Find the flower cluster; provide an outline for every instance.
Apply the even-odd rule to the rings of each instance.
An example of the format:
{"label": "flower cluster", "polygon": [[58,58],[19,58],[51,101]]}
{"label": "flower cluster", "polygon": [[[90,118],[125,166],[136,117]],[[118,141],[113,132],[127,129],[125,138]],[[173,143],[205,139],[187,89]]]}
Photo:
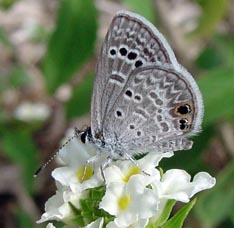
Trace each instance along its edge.
{"label": "flower cluster", "polygon": [[[119,160],[111,163],[108,167],[103,170],[105,181],[100,169],[100,165],[105,157],[99,156],[93,159],[95,149],[89,144],[84,144],[78,139],[74,139],[58,154],[65,166],[56,169],[51,173],[56,182],[57,189],[56,194],[49,199],[45,205],[45,211],[38,223],[54,220],[62,222],[67,227],[106,228],[129,228],[157,227],[164,224],[168,218],[173,205],[177,201],[188,203],[191,197],[198,192],[215,186],[215,179],[205,172],[201,172],[195,175],[191,181],[191,176],[185,171],[177,169],[172,169],[165,172],[157,168],[161,159],[173,156],[173,152],[159,153],[151,153],[136,161],[135,165],[133,161],[125,160]],[[54,228],[53,224],[49,223],[46,228]],[[87,163],[87,160],[95,160],[95,162]]]}

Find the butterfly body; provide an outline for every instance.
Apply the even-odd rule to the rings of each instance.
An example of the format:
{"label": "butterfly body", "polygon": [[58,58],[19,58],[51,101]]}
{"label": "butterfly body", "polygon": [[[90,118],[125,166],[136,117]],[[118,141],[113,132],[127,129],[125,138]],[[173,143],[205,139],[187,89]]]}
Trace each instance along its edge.
{"label": "butterfly body", "polygon": [[133,156],[138,153],[175,151],[185,149],[190,149],[192,146],[192,141],[186,139],[190,136],[195,134],[200,131],[203,114],[203,103],[201,94],[197,85],[191,74],[178,63],[172,50],[163,35],[149,22],[144,18],[134,13],[127,11],[120,11],[115,16],[110,26],[101,50],[96,69],[91,109],[91,128],[86,133],[87,139],[95,145],[100,151],[104,151],[112,157],[128,155]]}

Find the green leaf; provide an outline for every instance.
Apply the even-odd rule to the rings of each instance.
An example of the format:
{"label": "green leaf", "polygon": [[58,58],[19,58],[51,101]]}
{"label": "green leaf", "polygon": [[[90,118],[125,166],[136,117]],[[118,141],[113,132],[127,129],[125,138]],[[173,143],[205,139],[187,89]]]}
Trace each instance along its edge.
{"label": "green leaf", "polygon": [[68,202],[69,205],[74,215],[74,218],[72,219],[74,223],[78,225],[83,227],[84,225],[85,227],[85,223],[84,219],[82,215],[82,211],[74,206],[71,202]]}
{"label": "green leaf", "polygon": [[82,226],[82,227],[92,222],[101,217],[105,218],[105,222],[104,223],[106,224],[114,219],[115,218],[102,209],[99,208],[99,204],[101,201],[105,193],[105,189],[103,185],[99,187],[94,188],[87,190],[86,190],[88,194],[87,193],[87,198],[83,199],[80,200],[80,209],[76,208],[73,204],[69,203],[70,206],[74,214],[73,222],[77,225]]}
{"label": "green leaf", "polygon": [[233,212],[234,198],[234,183],[233,179],[234,175],[234,169],[233,162],[229,162],[231,163],[225,167],[219,174],[217,177],[217,182],[214,188],[208,191],[201,194],[197,203],[194,209],[195,214],[198,219],[203,223],[203,228],[210,228],[217,227],[223,221],[229,218],[231,212]]}
{"label": "green leaf", "polygon": [[222,64],[222,59],[220,55],[214,47],[206,47],[202,52],[198,58],[196,62],[196,63],[200,69],[208,69],[217,68],[217,66],[221,66]]}
{"label": "green leaf", "polygon": [[207,37],[211,35],[214,31],[215,30],[217,25],[224,17],[226,12],[227,12],[229,3],[229,0],[201,0],[200,2],[203,10],[202,16],[200,17],[199,24],[197,28],[192,34],[193,36],[198,37]]}
{"label": "green leaf", "polygon": [[183,225],[184,221],[188,215],[188,214],[193,207],[196,202],[196,198],[195,198],[187,204],[181,209],[170,219],[163,225],[163,228],[181,228]]}
{"label": "green leaf", "polygon": [[[163,225],[168,219],[174,206],[176,202],[175,200],[168,200],[168,201],[163,211],[163,212],[157,220],[155,224],[152,227],[159,227],[163,226]],[[147,226],[147,228],[152,228],[150,227],[152,226]]]}
{"label": "green leaf", "polygon": [[38,227],[36,226],[34,221],[32,222],[30,218],[24,210],[21,209],[23,208],[18,208],[16,212],[16,215],[17,227],[27,227],[34,228]]}
{"label": "green leaf", "polygon": [[212,40],[200,54],[200,55],[196,61],[196,63],[200,69],[209,69],[226,68],[230,67],[229,68],[233,66],[234,58],[234,40],[232,36],[226,36],[216,35]]}
{"label": "green leaf", "polygon": [[13,89],[25,86],[30,83],[30,79],[25,71],[22,66],[14,65],[9,73],[4,77],[0,77],[0,92],[1,92],[10,88],[14,88]]}
{"label": "green leaf", "polygon": [[57,21],[57,25],[52,35],[48,45],[48,49],[45,57],[43,63],[44,74],[45,76],[47,88],[50,93],[54,92],[56,88],[71,78],[71,77],[75,72],[91,55],[93,51],[96,38],[97,21],[96,16],[96,12],[93,0],[88,0],[84,1],[78,0],[62,0],[60,4]]}
{"label": "green leaf", "polygon": [[73,92],[73,96],[72,97],[69,101],[66,106],[67,116],[69,119],[80,116],[89,112],[90,110],[90,105],[92,93],[93,81],[93,75],[88,75],[90,76],[85,77],[85,79],[77,86]]}
{"label": "green leaf", "polygon": [[198,83],[202,93],[204,99],[205,113],[204,120],[203,122],[206,126],[216,122],[219,119],[234,117],[234,110],[233,106],[234,102],[233,90],[234,80],[234,68],[231,67],[226,69],[216,69],[207,73],[201,77],[199,79]]}
{"label": "green leaf", "polygon": [[10,47],[11,47],[11,43],[10,42],[7,34],[3,28],[1,26],[0,29],[0,43],[2,43],[7,46]]}
{"label": "green leaf", "polygon": [[22,130],[17,130],[19,131],[4,131],[3,135],[2,136],[2,146],[5,153],[9,158],[10,159],[20,166],[23,172],[22,175],[23,178],[26,186],[29,192],[32,192],[33,188],[34,179],[33,178],[33,174],[36,169],[38,166],[38,162],[36,158],[36,155],[37,149],[33,142],[32,138],[30,133]]}
{"label": "green leaf", "polygon": [[14,4],[17,0],[0,0],[0,8],[2,8],[6,10],[13,6]]}
{"label": "green leaf", "polygon": [[143,0],[145,1],[139,0],[122,0],[122,2],[128,5],[131,10],[145,17],[152,22],[155,20],[155,14],[153,2],[152,0]]}
{"label": "green leaf", "polygon": [[228,35],[221,35],[215,36],[214,42],[213,40],[214,45],[213,45],[216,49],[217,54],[219,55],[222,60],[223,66],[228,68],[233,67],[234,57],[234,41],[233,36],[231,33],[228,37]]}
{"label": "green leaf", "polygon": [[14,87],[15,88],[21,87],[27,85],[29,83],[30,79],[29,77],[23,68],[20,66],[15,65],[12,69],[9,75],[8,74],[10,86]]}
{"label": "green leaf", "polygon": [[229,215],[232,225],[233,228],[234,226],[234,210],[230,210],[230,215]]}

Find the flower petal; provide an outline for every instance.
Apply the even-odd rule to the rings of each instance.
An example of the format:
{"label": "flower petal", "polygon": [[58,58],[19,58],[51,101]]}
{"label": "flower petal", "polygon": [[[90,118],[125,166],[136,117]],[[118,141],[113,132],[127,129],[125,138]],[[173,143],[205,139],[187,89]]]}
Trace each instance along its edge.
{"label": "flower petal", "polygon": [[210,176],[208,173],[204,172],[200,172],[194,176],[193,181],[194,187],[191,193],[191,194],[190,198],[191,197],[198,192],[203,190],[212,188],[216,183],[216,179]]}
{"label": "flower petal", "polygon": [[194,177],[193,181],[191,181],[191,177],[188,173],[183,170],[175,169],[171,169],[173,170],[168,170],[162,177],[160,182],[156,181],[153,185],[153,187],[157,192],[160,198],[169,199],[174,199],[178,201],[185,202],[185,203],[190,201],[188,200],[196,193],[205,189],[207,189],[213,187],[215,183],[215,178],[213,178],[207,173],[203,172],[199,173]]}
{"label": "flower petal", "polygon": [[40,223],[51,220],[61,221],[67,218],[72,216],[72,212],[70,207],[68,203],[69,202],[73,203],[74,206],[78,208],[79,206],[79,200],[81,195],[77,193],[74,194],[74,193],[65,189],[59,189],[59,191],[56,191],[56,195],[55,195],[48,199],[48,200],[45,205],[45,211],[42,215],[40,220],[37,221],[37,223]]}
{"label": "flower petal", "polygon": [[103,228],[104,219],[102,218],[98,218],[98,219],[84,227],[85,228]]}
{"label": "flower petal", "polygon": [[48,223],[50,224],[47,224],[46,228],[56,228],[52,223]]}
{"label": "flower petal", "polygon": [[137,162],[142,171],[146,172],[148,174],[152,174],[152,173],[158,165],[160,161],[164,158],[168,158],[173,156],[175,154],[172,151],[171,152],[159,153],[149,153],[146,155],[141,159],[137,160]]}
{"label": "flower petal", "polygon": [[[61,149],[59,152],[59,156],[64,163],[71,166],[77,166],[86,164],[86,161],[94,155],[95,149],[92,145],[92,144],[87,143],[85,144],[81,142],[80,138],[77,137],[72,140],[63,147]],[[72,134],[68,134],[72,136],[69,138],[74,137],[74,133]],[[66,142],[68,139],[63,140]]]}
{"label": "flower petal", "polygon": [[[149,220],[147,219],[140,219],[135,223],[134,223],[127,227],[132,228],[142,228],[146,227],[146,224],[147,226]],[[120,226],[117,226],[115,222],[113,221],[109,223],[108,223],[106,227],[107,228],[120,228]]]}

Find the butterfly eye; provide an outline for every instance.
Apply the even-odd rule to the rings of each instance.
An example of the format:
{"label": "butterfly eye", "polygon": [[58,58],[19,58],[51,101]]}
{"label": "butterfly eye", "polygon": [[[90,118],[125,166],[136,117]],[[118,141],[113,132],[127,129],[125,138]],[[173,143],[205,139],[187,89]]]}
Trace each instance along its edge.
{"label": "butterfly eye", "polygon": [[86,138],[87,132],[85,130],[85,132],[81,134],[80,138],[83,143],[85,144],[86,142]]}
{"label": "butterfly eye", "polygon": [[91,127],[90,127],[86,128],[86,129],[80,136],[81,141],[85,144],[87,139],[90,140],[92,138]]}

